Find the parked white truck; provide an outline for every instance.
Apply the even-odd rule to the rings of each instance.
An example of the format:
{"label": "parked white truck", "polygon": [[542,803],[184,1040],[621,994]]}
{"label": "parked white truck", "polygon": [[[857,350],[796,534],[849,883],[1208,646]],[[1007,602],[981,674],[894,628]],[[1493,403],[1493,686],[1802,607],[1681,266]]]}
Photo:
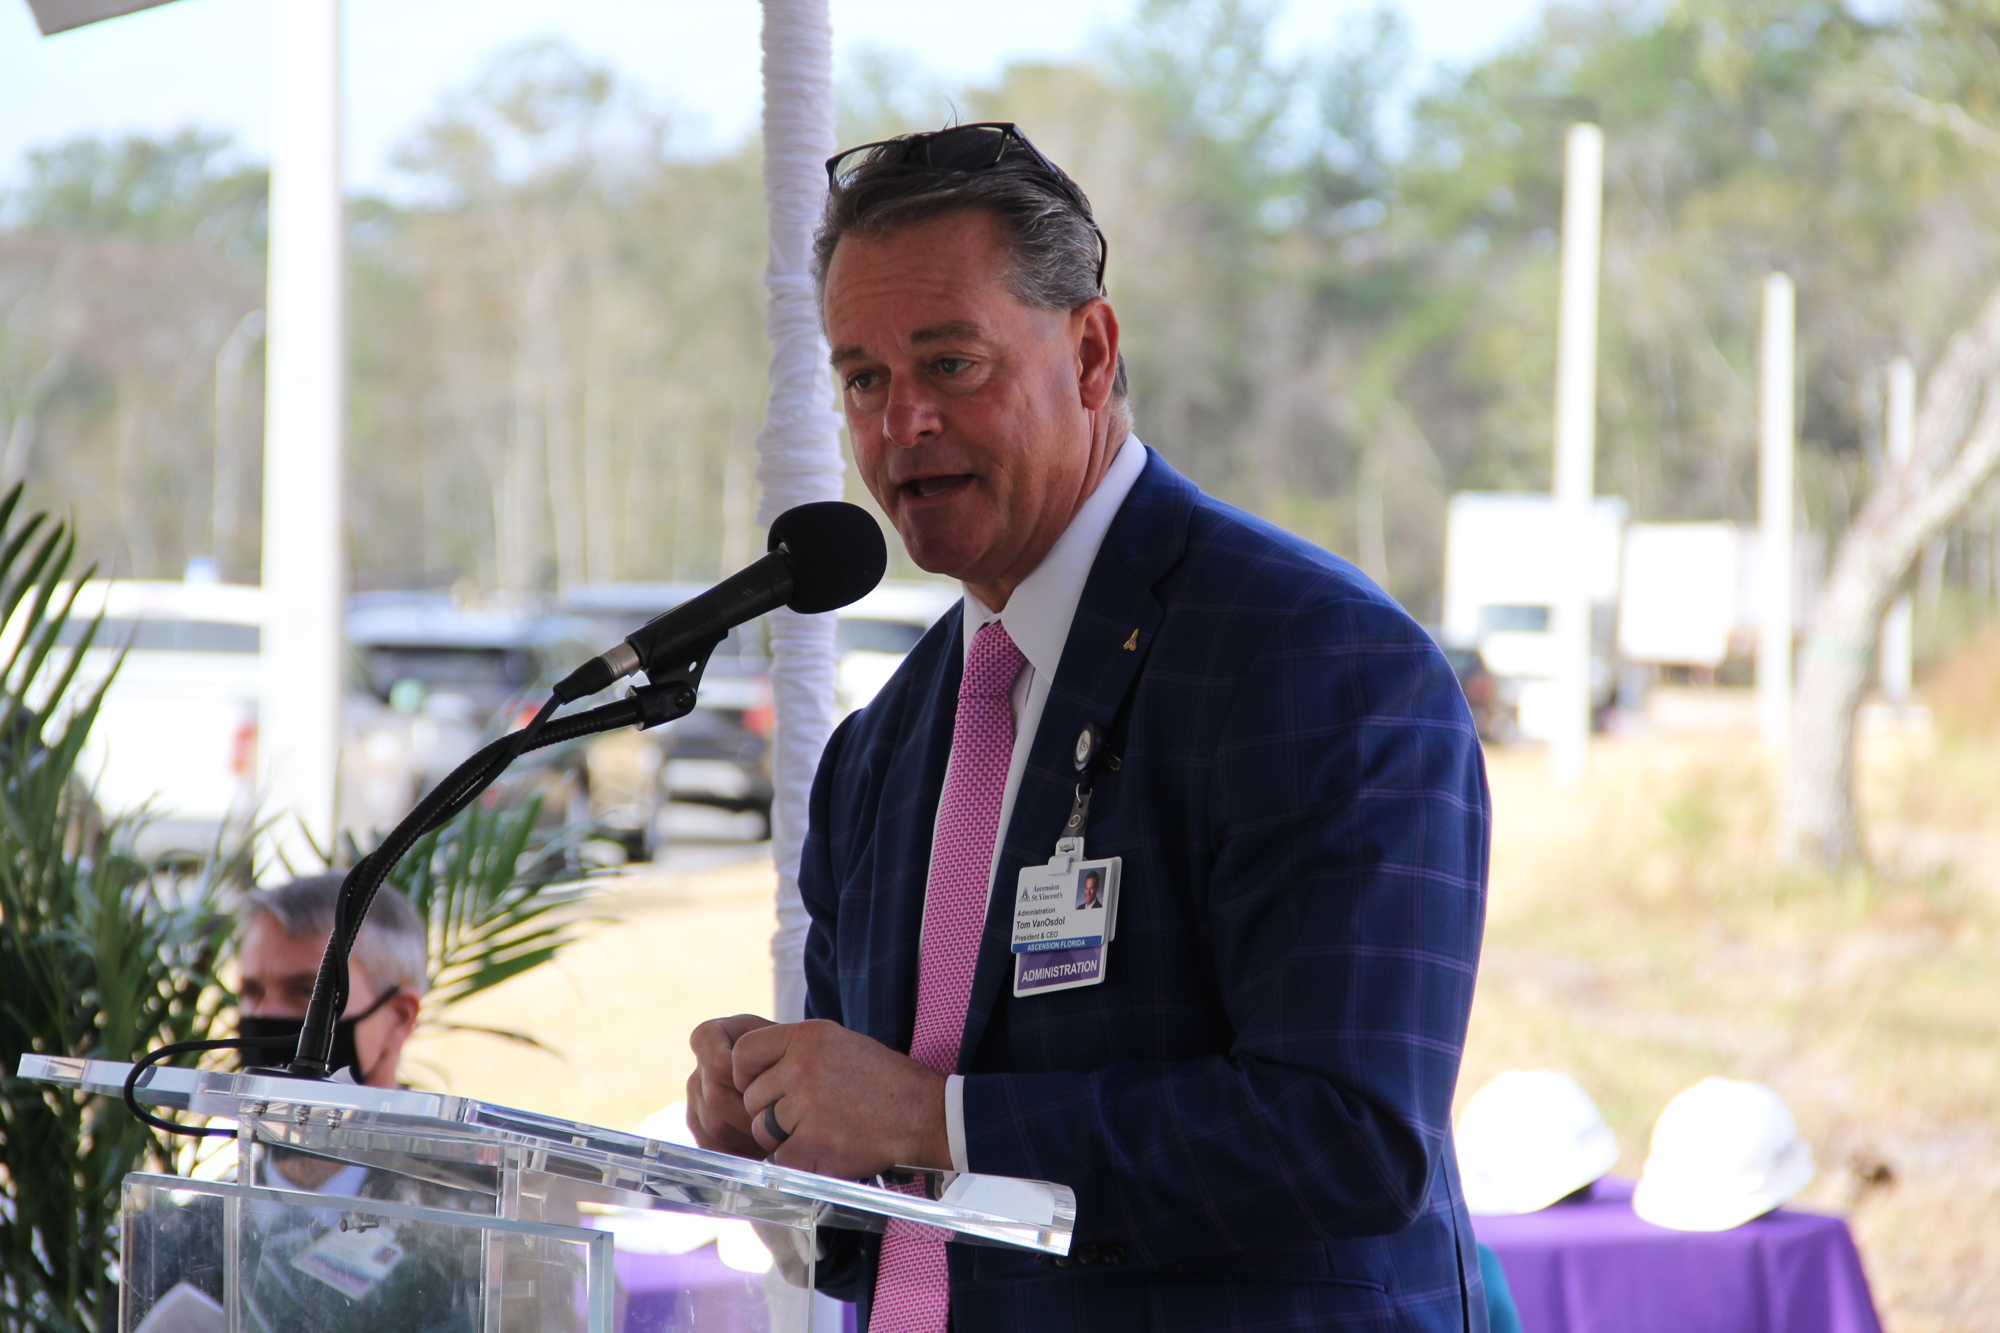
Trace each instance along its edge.
{"label": "parked white truck", "polygon": [[1613,654],[1626,504],[1610,496],[1594,500],[1581,544],[1563,530],[1552,495],[1537,493],[1466,492],[1453,497],[1449,503],[1442,631],[1446,642],[1477,649],[1489,670],[1514,697],[1520,736],[1546,740],[1552,727],[1556,697],[1553,609],[1578,567],[1585,574],[1593,606],[1592,700],[1594,710],[1611,704],[1617,688]]}
{"label": "parked white truck", "polygon": [[206,855],[227,823],[247,824],[255,809],[257,720],[262,681],[261,630],[266,604],[262,588],[238,585],[130,580],[82,584],[60,642],[75,645],[101,615],[72,697],[82,699],[117,669],[81,757],[78,772],[107,816],[149,815],[138,829],[134,850],[145,859],[164,854]]}

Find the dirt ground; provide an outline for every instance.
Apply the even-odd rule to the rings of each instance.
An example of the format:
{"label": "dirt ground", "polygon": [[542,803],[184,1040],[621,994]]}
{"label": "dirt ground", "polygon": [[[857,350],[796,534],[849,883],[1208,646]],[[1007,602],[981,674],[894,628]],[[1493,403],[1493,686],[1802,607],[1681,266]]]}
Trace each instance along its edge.
{"label": "dirt ground", "polygon": [[1886,1326],[1894,1333],[2000,1331],[2000,918],[1999,787],[1982,776],[2000,755],[1989,739],[1977,750],[1937,729],[1874,732],[1865,738],[1862,768],[1875,873],[1829,878],[1784,873],[1770,862],[1768,765],[1753,732],[1614,738],[1593,748],[1591,780],[1581,794],[1554,789],[1541,755],[1522,749],[1488,757],[1495,802],[1495,842],[1487,939],[1460,1090],[1461,1100],[1504,1068],[1558,1068],[1592,1091],[1621,1141],[1620,1174],[1638,1174],[1654,1117],[1674,1094],[1709,1074],[1766,1081],[1788,1101],[1817,1157],[1819,1174],[1798,1205],[1849,1216]]}
{"label": "dirt ground", "polygon": [[[1582,791],[1555,789],[1538,750],[1522,747],[1488,755],[1496,814],[1491,909],[1460,1100],[1504,1068],[1557,1068],[1575,1075],[1598,1100],[1624,1148],[1618,1171],[1638,1173],[1653,1119],[1673,1094],[1710,1074],[1767,1081],[1787,1099],[1816,1154],[1820,1172],[1799,1205],[1848,1215],[1891,1333],[2000,1332],[2000,752],[2000,640],[1987,640],[1932,679],[1926,713],[1869,717],[1860,767],[1872,870],[1831,878],[1784,872],[1771,861],[1768,768],[1744,696],[1728,691],[1661,693],[1649,729],[1600,740]],[[464,1093],[626,1128],[684,1094],[688,1029],[703,1016],[769,1009],[772,870],[761,859],[705,869],[647,867],[613,879],[599,909],[614,917],[551,966],[462,1006],[455,1019],[529,1030],[560,1057],[465,1034],[422,1039],[411,1075]]]}

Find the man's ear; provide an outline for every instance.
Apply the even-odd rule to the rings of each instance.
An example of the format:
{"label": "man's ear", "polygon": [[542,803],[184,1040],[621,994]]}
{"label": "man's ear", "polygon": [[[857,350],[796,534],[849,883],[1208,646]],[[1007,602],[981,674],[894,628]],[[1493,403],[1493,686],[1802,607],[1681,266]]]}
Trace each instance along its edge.
{"label": "man's ear", "polygon": [[397,991],[385,1005],[381,1016],[388,1020],[383,1026],[383,1052],[388,1055],[397,1055],[413,1033],[419,1018],[421,1006],[420,997],[405,989]]}
{"label": "man's ear", "polygon": [[397,992],[385,1007],[394,1017],[393,1029],[405,1040],[413,1032],[419,1018],[421,1007],[421,998],[405,989]]}
{"label": "man's ear", "polygon": [[373,1077],[389,1074],[396,1069],[402,1050],[412,1035],[420,1014],[421,998],[405,989],[397,991],[376,1017],[383,1020],[380,1045],[369,1060],[364,1052],[364,1062]]}
{"label": "man's ear", "polygon": [[1101,411],[1110,403],[1116,378],[1121,332],[1115,312],[1108,300],[1098,296],[1071,313],[1081,405],[1088,411]]}

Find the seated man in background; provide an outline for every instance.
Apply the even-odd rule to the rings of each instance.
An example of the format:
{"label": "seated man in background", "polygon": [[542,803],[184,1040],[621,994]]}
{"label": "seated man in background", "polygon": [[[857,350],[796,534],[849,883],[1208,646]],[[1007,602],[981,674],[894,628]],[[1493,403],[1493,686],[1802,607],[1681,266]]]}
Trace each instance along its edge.
{"label": "seated man in background", "polygon": [[[365,1086],[396,1088],[400,1055],[417,1023],[426,983],[428,944],[425,923],[398,889],[385,885],[377,893],[349,958],[349,1002],[335,1033],[332,1065]],[[332,930],[342,875],[324,875],[246,894],[238,909],[239,1031],[244,1037],[297,1037],[307,1011],[319,965]],[[361,1169],[316,1157],[272,1151],[268,1165],[282,1180],[261,1182],[349,1195],[362,1193]],[[244,1053],[244,1065],[281,1063],[288,1055],[283,1048]]]}
{"label": "seated man in background", "polygon": [[[397,1220],[366,1228],[370,1248],[359,1249],[337,1210],[253,1194],[241,1214],[246,1243],[240,1281],[247,1329],[436,1330],[476,1326],[479,1261],[447,1230]],[[400,1056],[418,1021],[429,961],[426,922],[398,890],[384,885],[373,901],[349,960],[349,1002],[336,1028],[332,1062],[337,1075],[377,1088],[397,1088]],[[240,1030],[243,1037],[297,1039],[333,925],[342,876],[324,875],[246,894],[237,911]],[[228,1220],[219,1197],[210,1195],[141,1214],[127,1240],[125,1277],[129,1296],[161,1316],[142,1327],[222,1328]],[[260,1142],[249,1170],[238,1167],[239,1181],[277,1189],[480,1213],[493,1212],[498,1173],[486,1166],[426,1163],[421,1175],[399,1173],[394,1153],[376,1149],[365,1164]],[[552,1281],[546,1264],[531,1307],[510,1306],[528,1327],[562,1333],[580,1326],[576,1281]],[[240,1053],[244,1066],[283,1064],[291,1051],[282,1045]],[[573,1203],[557,1220],[575,1222]]]}

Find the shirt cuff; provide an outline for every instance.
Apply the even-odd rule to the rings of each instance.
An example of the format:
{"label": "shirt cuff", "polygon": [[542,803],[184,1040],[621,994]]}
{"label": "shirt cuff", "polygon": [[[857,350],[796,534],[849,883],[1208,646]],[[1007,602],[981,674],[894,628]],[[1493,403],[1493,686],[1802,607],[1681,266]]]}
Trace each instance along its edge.
{"label": "shirt cuff", "polygon": [[949,1075],[945,1087],[945,1114],[948,1143],[953,1171],[963,1174],[968,1172],[963,1102],[965,1078],[961,1075]]}

